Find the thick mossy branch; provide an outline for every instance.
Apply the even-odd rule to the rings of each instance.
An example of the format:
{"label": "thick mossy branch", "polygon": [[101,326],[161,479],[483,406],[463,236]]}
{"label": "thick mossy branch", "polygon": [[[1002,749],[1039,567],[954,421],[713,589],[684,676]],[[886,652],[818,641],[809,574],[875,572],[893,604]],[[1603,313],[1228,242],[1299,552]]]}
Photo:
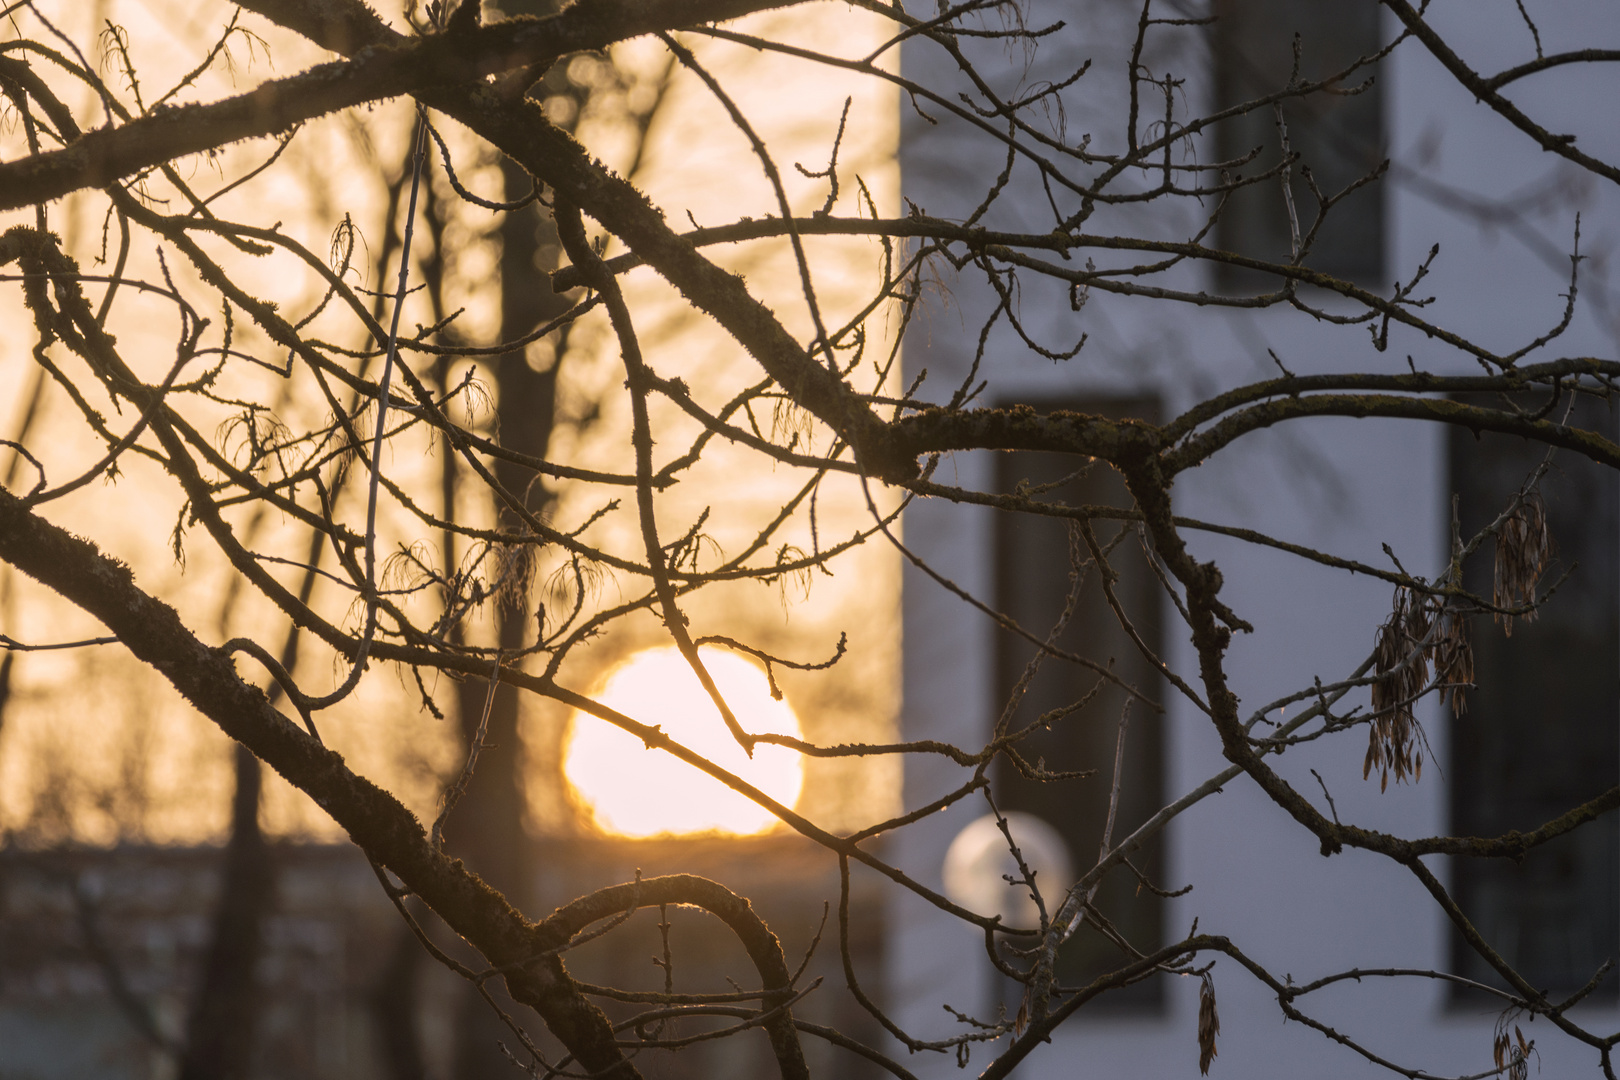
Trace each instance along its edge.
{"label": "thick mossy branch", "polygon": [[216,102],[164,108],[123,125],[89,131],[68,146],[0,164],[0,211],[56,200],[76,190],[99,187],[179,157],[214,150],[242,140],[278,134],[301,122],[357,105],[403,96],[437,86],[471,85],[490,95],[485,76],[546,63],[569,53],[602,49],[616,42],[656,31],[733,18],[782,5],[784,0],[609,0],[575,5],[552,17],[503,21],[463,33],[412,38],[390,31],[365,5],[261,2],[242,5],[294,29],[307,29],[325,47],[353,52],[347,59],[317,66],[292,77],[267,81],[252,91]]}

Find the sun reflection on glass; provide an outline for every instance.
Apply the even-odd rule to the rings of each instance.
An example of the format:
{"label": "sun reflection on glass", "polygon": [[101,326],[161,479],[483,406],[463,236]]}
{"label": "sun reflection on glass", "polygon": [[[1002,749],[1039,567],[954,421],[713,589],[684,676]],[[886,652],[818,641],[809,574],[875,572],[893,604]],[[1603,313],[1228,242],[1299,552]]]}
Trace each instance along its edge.
{"label": "sun reflection on glass", "polygon": [[[564,747],[564,774],[601,830],[630,837],[714,832],[744,836],[768,831],[778,820],[767,810],[690,765],[661,750],[647,748],[640,739],[603,721],[575,712]],[[793,806],[802,785],[801,756],[788,748],[760,745],[751,761],[726,728],[719,712],[678,650],[672,646],[646,650],[631,657],[609,676],[596,700],[640,722],[660,726],[667,735],[743,779],[784,805]],[[700,649],[703,664],[746,731],[800,736],[799,723],[786,701],[773,700],[765,673],[751,661],[718,649]]]}

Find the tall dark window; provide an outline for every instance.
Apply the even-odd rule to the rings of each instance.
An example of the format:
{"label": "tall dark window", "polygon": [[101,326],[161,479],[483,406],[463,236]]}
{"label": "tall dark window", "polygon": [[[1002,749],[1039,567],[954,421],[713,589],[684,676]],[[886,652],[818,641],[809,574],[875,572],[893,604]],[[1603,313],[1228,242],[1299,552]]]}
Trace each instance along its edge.
{"label": "tall dark window", "polygon": [[[1097,770],[1091,778],[1034,782],[1004,761],[994,777],[994,790],[1002,809],[1026,811],[1045,820],[1063,836],[1078,872],[1095,864],[1105,824],[1119,724],[1129,694],[1083,667],[1048,656],[1011,719],[1014,731],[1091,695],[1086,705],[1034,734],[1018,747],[1026,760],[1052,771]],[[1023,514],[1001,514],[996,533],[996,593],[1000,609],[1043,640],[1057,621],[1070,591],[1070,534],[1066,521]],[[998,489],[1036,491],[1040,500],[1072,506],[1107,505],[1129,509],[1133,504],[1120,477],[1103,463],[1054,454],[1012,453],[998,456]],[[1126,634],[1108,606],[1095,568],[1085,576],[1077,609],[1057,643],[1061,649],[1112,665],[1119,679],[1155,701],[1162,701],[1160,678]],[[1157,654],[1161,653],[1161,589],[1132,525],[1100,520],[1092,526],[1118,577],[1113,589],[1139,635]],[[1162,725],[1157,711],[1138,702],[1132,706],[1123,757],[1124,778],[1113,840],[1124,838],[1162,805]],[[1161,945],[1161,904],[1127,867],[1119,866],[1105,878],[1094,902],[1127,940],[1144,953]],[[1059,954],[1057,974],[1060,985],[1082,985],[1130,959],[1116,944],[1088,924],[1074,935]],[[997,638],[995,699],[990,714],[998,715],[1035,651],[1033,644],[1003,631]],[[1151,399],[1048,402],[1049,408],[1158,421],[1158,404]],[[1098,999],[1099,1007],[1158,1008],[1162,1001],[1162,980],[1154,979]],[[1162,866],[1160,845],[1154,842],[1130,861],[1157,885]]]}
{"label": "tall dark window", "polygon": [[[1300,79],[1316,82],[1343,71],[1380,48],[1379,6],[1375,0],[1215,0],[1212,51],[1216,109],[1225,109],[1277,93],[1288,85],[1294,62],[1294,40],[1299,35]],[[1382,67],[1361,68],[1332,92],[1319,92],[1281,103],[1290,147],[1300,158],[1291,171],[1291,190],[1302,237],[1317,218],[1317,201],[1302,170],[1308,169],[1320,191],[1331,197],[1374,170],[1385,155],[1382,116]],[[1383,184],[1374,182],[1352,193],[1330,210],[1304,261],[1307,266],[1333,276],[1365,284],[1384,285]],[[1285,262],[1291,258],[1291,229],[1280,179],[1269,179],[1233,192],[1216,225],[1215,246],[1268,261]],[[1260,153],[1234,172],[1252,177],[1276,167],[1283,159],[1275,108],[1266,104],[1215,126],[1215,152],[1220,162],[1238,161],[1259,147]],[[1216,287],[1229,292],[1275,287],[1276,279],[1217,263]],[[1356,95],[1342,92],[1362,86],[1371,77],[1373,84]]]}
{"label": "tall dark window", "polygon": [[[1620,782],[1620,481],[1613,471],[1563,450],[1540,485],[1558,558],[1543,583],[1550,586],[1570,566],[1576,567],[1532,622],[1516,620],[1509,638],[1485,616],[1472,620],[1477,689],[1468,694],[1466,714],[1454,721],[1449,779],[1453,833],[1485,837],[1534,828]],[[1457,858],[1453,863],[1455,898],[1487,939],[1531,984],[1555,993],[1582,987],[1605,958],[1620,958],[1620,829],[1612,812],[1532,852],[1521,862]],[[1545,448],[1516,438],[1454,429],[1450,436],[1451,472],[1465,537],[1495,519],[1545,455]],[[1587,398],[1579,401],[1569,423],[1616,436],[1616,412],[1608,403]],[[1454,971],[1485,983],[1501,985],[1494,971],[1455,935]],[[1493,584],[1489,549],[1465,569],[1467,588],[1488,598]],[[1617,981],[1611,976],[1599,993],[1613,999]],[[1501,407],[1501,398],[1480,399],[1479,404]]]}

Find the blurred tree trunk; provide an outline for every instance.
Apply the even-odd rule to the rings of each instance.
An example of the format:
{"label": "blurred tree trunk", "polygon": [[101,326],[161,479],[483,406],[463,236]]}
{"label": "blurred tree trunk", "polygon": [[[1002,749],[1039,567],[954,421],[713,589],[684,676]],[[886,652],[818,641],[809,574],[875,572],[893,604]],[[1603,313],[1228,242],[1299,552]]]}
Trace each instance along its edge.
{"label": "blurred tree trunk", "polygon": [[[264,950],[263,925],[275,905],[276,874],[273,858],[260,826],[258,814],[263,783],[262,764],[240,743],[234,745],[234,787],[230,832],[224,855],[220,891],[201,978],[196,983],[179,1056],[178,1080],[232,1080],[249,1077],[261,1000],[256,979],[259,960]],[[307,568],[298,591],[300,600],[307,603],[312,595],[323,545],[319,532],[311,534]],[[296,669],[300,642],[299,630],[293,626],[283,644],[279,661],[287,671]],[[273,705],[284,699],[281,684],[272,683],[267,696]],[[229,592],[221,608],[221,631],[235,598]]]}
{"label": "blurred tree trunk", "polygon": [[275,875],[257,817],[262,781],[260,761],[239,743],[235,747],[235,787],[230,838],[226,847],[220,895],[202,975],[196,986],[189,1013],[185,1042],[178,1072],[179,1080],[233,1080],[248,1077],[260,1000],[256,979],[257,963],[263,949],[263,922],[272,905]]}
{"label": "blurred tree trunk", "polygon": [[[525,828],[526,798],[517,693],[499,686],[493,699],[475,775],[445,824],[446,846],[526,914],[536,891]],[[567,311],[573,301],[553,291],[550,276],[565,259],[549,209],[538,201],[500,216],[500,341],[514,341]],[[548,337],[548,351],[523,346],[497,357],[485,372],[493,383],[499,439],[503,446],[534,458],[545,458],[558,422],[557,391],[572,328],[566,326]],[[502,1040],[512,1043],[511,1033],[471,986],[464,997],[455,1050],[455,1075],[463,1080],[510,1076],[513,1066],[497,1045]],[[558,126],[573,131],[593,92],[568,80],[567,64],[554,64],[528,93],[539,102],[559,100],[566,106],[551,115]],[[508,654],[532,645],[541,631],[534,599],[527,588],[497,610],[499,648]],[[530,470],[504,460],[493,462],[495,477],[537,517],[547,517],[556,492]],[[483,681],[465,680],[457,685],[457,710],[464,749],[473,745],[489,689]],[[523,167],[503,157],[501,164],[505,201],[516,201],[532,193],[535,181]],[[561,6],[551,0],[508,0],[500,6],[506,15],[551,15]],[[443,494],[447,503],[454,502],[457,467],[446,457]],[[506,510],[500,510],[501,528],[522,531],[523,522]],[[634,117],[643,140],[656,107]],[[446,568],[457,565],[452,543],[446,537]],[[442,279],[442,265],[434,265],[428,279]],[[640,163],[639,143],[630,172]]]}
{"label": "blurred tree trunk", "polygon": [[[533,892],[524,824],[525,802],[516,692],[503,686],[495,693],[476,773],[446,825],[447,846],[521,910],[526,910]],[[558,248],[550,215],[538,203],[504,216],[501,227],[501,341],[517,339],[567,309],[568,301],[550,290],[549,270],[554,268]],[[524,348],[499,356],[492,371],[501,443],[512,450],[544,458],[554,428],[557,375],[562,359],[562,345],[543,371],[531,366]],[[456,1075],[464,1080],[509,1076],[513,1067],[496,1045],[503,1036],[509,1044],[512,1036],[471,986],[463,998],[463,1017],[457,1028]],[[527,594],[518,605],[503,606],[498,614],[500,649],[511,653],[534,643],[538,626]],[[498,459],[494,474],[538,516],[545,516],[552,493],[526,469]],[[470,746],[481,720],[488,686],[468,679],[458,685],[458,708],[464,746]],[[532,179],[520,166],[503,160],[506,199],[517,200],[531,191]],[[502,527],[518,530],[522,523],[506,513]]]}
{"label": "blurred tree trunk", "polygon": [[[518,725],[518,696],[512,689],[500,687],[494,696],[475,775],[446,824],[446,845],[521,910],[527,911],[533,892],[524,821],[526,800]],[[538,202],[502,215],[499,228],[501,317],[498,340],[515,341],[566,310],[570,301],[552,291],[549,273],[558,266],[560,247],[548,209]],[[551,362],[531,366],[529,349],[521,347],[498,357],[491,366],[500,442],[511,450],[538,458],[545,457],[555,425],[557,379],[566,349],[567,330],[556,336]],[[455,1054],[455,1073],[464,1080],[510,1076],[512,1066],[497,1045],[502,1038],[512,1043],[511,1034],[472,988],[467,987]],[[510,653],[534,643],[538,627],[532,600],[524,589],[516,603],[501,605],[497,613],[499,648]],[[503,460],[494,461],[495,476],[537,516],[546,516],[553,492],[529,470]],[[464,747],[471,746],[482,717],[488,685],[466,679],[458,685],[457,703]],[[501,164],[507,202],[528,196],[535,182],[525,169],[504,157]],[[543,100],[550,93],[569,92],[556,66],[530,93]],[[544,0],[502,4],[508,15],[550,13],[557,5]],[[501,512],[502,528],[518,530],[523,524],[508,512]]]}
{"label": "blurred tree trunk", "polygon": [[[447,846],[522,909],[527,891],[522,825],[524,801],[517,728],[517,694],[500,687],[493,701],[475,776],[446,824]],[[501,340],[517,339],[567,308],[567,301],[551,292],[548,273],[536,264],[555,250],[551,222],[537,203],[506,216],[501,227]],[[492,370],[501,444],[534,458],[545,456],[555,421],[556,362],[540,372],[531,367],[522,348],[499,357]],[[533,644],[537,627],[531,602],[526,595],[517,603],[498,611],[500,648],[509,653]],[[551,492],[526,469],[499,459],[494,474],[538,516],[546,514]],[[464,746],[471,746],[482,716],[488,689],[484,681],[466,680],[459,684],[457,701]],[[508,199],[521,198],[532,186],[527,172],[507,161],[504,166]],[[502,528],[520,530],[523,524],[512,515],[503,514]]]}
{"label": "blurred tree trunk", "polygon": [[399,1080],[425,1080],[428,1075],[418,1025],[418,986],[424,953],[420,944],[408,928],[402,925],[397,928],[387,961],[378,973],[371,990],[370,1003],[374,1028],[380,1049],[384,1076]]}

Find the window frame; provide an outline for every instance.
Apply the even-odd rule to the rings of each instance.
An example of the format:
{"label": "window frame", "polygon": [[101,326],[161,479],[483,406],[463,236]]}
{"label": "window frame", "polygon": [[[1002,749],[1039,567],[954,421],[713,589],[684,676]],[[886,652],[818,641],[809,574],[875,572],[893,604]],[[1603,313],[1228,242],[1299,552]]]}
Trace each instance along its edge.
{"label": "window frame", "polygon": [[[1556,455],[1540,485],[1554,539],[1564,549],[1541,579],[1543,593],[1575,562],[1580,563],[1531,622],[1514,618],[1511,637],[1487,614],[1471,618],[1476,675],[1463,716],[1449,714],[1448,810],[1451,834],[1489,836],[1536,827],[1620,782],[1620,476],[1569,451]],[[1453,858],[1451,895],[1484,936],[1528,981],[1556,996],[1581,988],[1604,958],[1620,955],[1620,820],[1610,813],[1529,853],[1522,862]],[[1547,453],[1544,447],[1503,435],[1452,428],[1446,446],[1446,474],[1457,499],[1460,533],[1465,539],[1497,516]],[[1503,989],[1506,985],[1453,927],[1448,952],[1452,972]],[[1617,435],[1620,408],[1585,396],[1567,422]],[[1491,543],[1464,567],[1464,587],[1489,599],[1492,587]],[[1568,939],[1566,968],[1522,954],[1561,935]],[[1452,983],[1452,1005],[1478,1005],[1486,995]],[[1586,965],[1571,951],[1583,921],[1592,924]],[[1613,1004],[1620,982],[1611,976],[1591,996]],[[1500,409],[1502,395],[1459,395],[1457,399]],[[1608,685],[1570,688],[1572,673]],[[1563,714],[1578,708],[1590,718],[1572,725]],[[1606,651],[1608,660],[1586,665],[1582,659]],[[1520,407],[1541,408],[1545,400],[1526,401]]]}

